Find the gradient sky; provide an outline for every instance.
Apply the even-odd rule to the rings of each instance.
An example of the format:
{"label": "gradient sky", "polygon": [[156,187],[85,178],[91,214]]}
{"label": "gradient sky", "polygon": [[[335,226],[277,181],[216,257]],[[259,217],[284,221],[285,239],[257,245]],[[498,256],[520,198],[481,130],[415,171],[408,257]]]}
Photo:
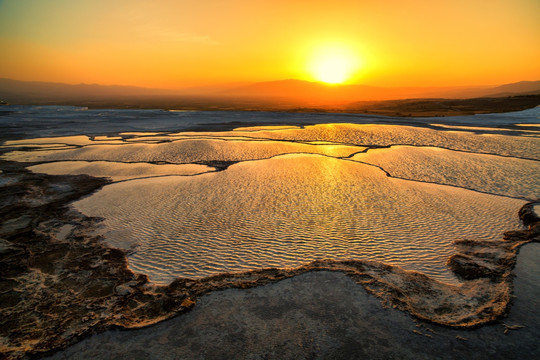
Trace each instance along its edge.
{"label": "gradient sky", "polygon": [[358,70],[348,82],[387,86],[487,85],[526,80],[540,80],[540,0],[386,0],[382,1],[246,0],[0,0],[0,77],[22,80],[133,85],[168,88],[235,82],[276,80],[291,78],[314,80],[308,69],[315,56],[332,48],[345,49],[357,62]]}

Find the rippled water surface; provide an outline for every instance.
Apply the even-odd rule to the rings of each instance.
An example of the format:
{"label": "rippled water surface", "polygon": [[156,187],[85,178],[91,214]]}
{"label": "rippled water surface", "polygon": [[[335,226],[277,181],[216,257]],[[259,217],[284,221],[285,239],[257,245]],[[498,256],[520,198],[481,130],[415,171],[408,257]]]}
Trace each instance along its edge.
{"label": "rippled water surface", "polygon": [[[11,150],[3,155],[2,159],[29,162],[29,170],[53,174],[85,174],[110,178],[114,183],[75,203],[75,207],[87,215],[104,217],[103,237],[112,246],[128,249],[131,269],[148,275],[153,282],[166,283],[179,276],[197,278],[224,272],[249,270],[264,267],[292,267],[317,259],[371,259],[422,272],[439,280],[457,282],[446,266],[447,258],[456,252],[452,241],[465,238],[500,240],[504,231],[521,228],[516,214],[525,201],[539,198],[540,132],[533,126],[539,122],[540,108],[514,113],[430,119],[411,119],[342,114],[219,113],[211,112],[176,113],[157,110],[96,110],[22,107],[0,120],[7,128],[29,132],[25,139],[5,142],[2,147]],[[185,130],[196,127],[239,122],[236,130],[195,132]],[[247,124],[272,122],[275,126],[241,126],[243,120]],[[48,137],[37,138],[38,133]]]}
{"label": "rippled water surface", "polygon": [[[540,133],[535,132],[533,137],[506,135],[487,133],[478,134],[466,131],[440,131],[428,128],[422,128],[410,126],[384,125],[332,124],[320,124],[322,125],[307,126],[303,129],[295,129],[279,131],[267,131],[263,129],[259,131],[234,131],[220,133],[220,136],[250,136],[256,138],[274,139],[294,141],[315,141],[320,140],[364,146],[369,145],[383,146],[398,145],[430,146],[474,152],[529,158],[540,160],[540,144],[538,140]],[[216,133],[206,133],[211,135]]]}
{"label": "rippled water surface", "polygon": [[133,179],[158,176],[179,175],[194,175],[215,170],[214,168],[203,165],[193,164],[183,164],[179,165],[173,164],[165,164],[159,165],[144,163],[126,163],[107,161],[59,161],[57,162],[46,163],[28,167],[29,170],[39,173],[45,173],[53,175],[63,175],[67,174],[74,175],[85,174],[97,177],[108,177],[115,181],[121,181]]}
{"label": "rippled water surface", "polygon": [[75,203],[76,208],[91,216],[103,216],[110,232],[106,235],[113,243],[137,247],[129,262],[135,270],[148,274],[154,282],[167,282],[178,276],[199,277],[226,271],[237,271],[265,267],[291,267],[319,258],[349,259],[374,259],[420,271],[446,281],[455,281],[445,266],[446,258],[453,253],[452,240],[467,238],[498,239],[503,231],[519,228],[516,212],[524,201],[482,194],[455,188],[390,178],[373,166],[315,155],[287,155],[271,159],[237,164],[222,172],[201,175],[189,178],[174,177],[132,181],[108,186],[94,195]]}
{"label": "rippled water surface", "polygon": [[381,166],[393,176],[408,179],[451,185],[481,191],[533,200],[540,197],[540,182],[538,178],[540,174],[540,161],[481,154],[466,153],[431,147],[394,146],[388,149],[373,149],[365,153],[355,155],[351,159]]}
{"label": "rippled water surface", "polygon": [[94,144],[80,148],[57,151],[13,152],[4,156],[7,160],[26,161],[91,160],[96,161],[100,160],[130,162],[164,162],[178,164],[205,161],[239,161],[266,158],[282,154],[293,153],[318,153],[333,156],[347,156],[366,149],[365,147],[336,144],[319,145],[291,142],[271,141],[250,141],[203,139],[186,139],[158,144],[128,144],[120,145]]}

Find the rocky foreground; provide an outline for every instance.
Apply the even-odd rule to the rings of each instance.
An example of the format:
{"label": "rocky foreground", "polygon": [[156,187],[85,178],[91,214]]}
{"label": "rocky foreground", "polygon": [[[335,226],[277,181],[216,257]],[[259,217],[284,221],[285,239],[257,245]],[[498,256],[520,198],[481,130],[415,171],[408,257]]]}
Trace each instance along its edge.
{"label": "rocky foreground", "polygon": [[248,288],[277,281],[311,271],[327,270],[343,272],[381,300],[384,305],[407,311],[418,318],[453,327],[475,327],[495,320],[505,315],[511,303],[513,269],[518,248],[525,243],[540,240],[540,221],[531,204],[524,205],[519,214],[528,230],[507,232],[501,241],[460,241],[456,243],[459,252],[448,259],[448,266],[464,281],[462,286],[449,285],[434,280],[422,274],[375,262],[321,260],[291,269],[266,269],[230,274],[222,274],[198,280],[178,279],[167,286],[156,286],[149,283],[145,275],[133,273],[128,267],[126,255],[123,251],[107,247],[94,232],[100,225],[100,219],[87,217],[68,207],[71,202],[93,192],[108,183],[106,179],[87,176],[54,176],[30,173],[21,163],[2,161],[0,165],[2,180],[0,187],[2,225],[0,229],[0,350],[4,357],[12,359],[40,357],[66,347],[92,334],[116,327],[127,328],[144,327],[175,316],[191,309],[201,295],[218,289],[233,288]]}

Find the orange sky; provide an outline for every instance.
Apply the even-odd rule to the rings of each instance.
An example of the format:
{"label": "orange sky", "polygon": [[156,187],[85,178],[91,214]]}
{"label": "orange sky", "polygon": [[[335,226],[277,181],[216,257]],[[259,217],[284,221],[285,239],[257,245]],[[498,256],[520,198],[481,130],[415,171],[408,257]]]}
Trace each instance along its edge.
{"label": "orange sky", "polygon": [[492,85],[523,80],[540,80],[540,0],[387,0],[383,1],[243,0],[0,0],[0,76],[14,79],[80,83],[116,84],[168,88],[236,82],[277,80],[291,78],[315,80],[309,69],[315,55],[328,47],[346,49],[357,63],[357,70],[349,82],[385,86]]}

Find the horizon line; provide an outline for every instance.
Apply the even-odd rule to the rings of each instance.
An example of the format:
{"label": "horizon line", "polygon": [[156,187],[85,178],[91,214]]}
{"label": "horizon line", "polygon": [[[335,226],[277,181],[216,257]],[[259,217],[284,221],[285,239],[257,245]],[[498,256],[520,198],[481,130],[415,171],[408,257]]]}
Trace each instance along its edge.
{"label": "horizon line", "polygon": [[368,83],[351,83],[331,84],[320,81],[315,81],[292,78],[279,79],[275,80],[251,81],[241,81],[221,82],[209,84],[193,85],[172,88],[147,86],[127,84],[106,84],[94,82],[79,82],[75,83],[60,81],[32,80],[22,80],[0,76],[0,80],[4,80],[28,83],[57,84],[57,85],[78,86],[124,87],[136,88],[150,90],[160,90],[169,92],[174,91],[183,91],[191,89],[217,88],[229,86],[233,89],[236,87],[241,87],[260,84],[287,82],[295,81],[295,82],[321,85],[331,88],[336,88],[354,86],[361,86],[385,89],[414,88],[480,88],[486,88],[512,84],[525,83],[540,82],[540,80],[521,80],[517,81],[493,84],[480,84],[458,85],[404,85],[392,86],[376,85]]}

